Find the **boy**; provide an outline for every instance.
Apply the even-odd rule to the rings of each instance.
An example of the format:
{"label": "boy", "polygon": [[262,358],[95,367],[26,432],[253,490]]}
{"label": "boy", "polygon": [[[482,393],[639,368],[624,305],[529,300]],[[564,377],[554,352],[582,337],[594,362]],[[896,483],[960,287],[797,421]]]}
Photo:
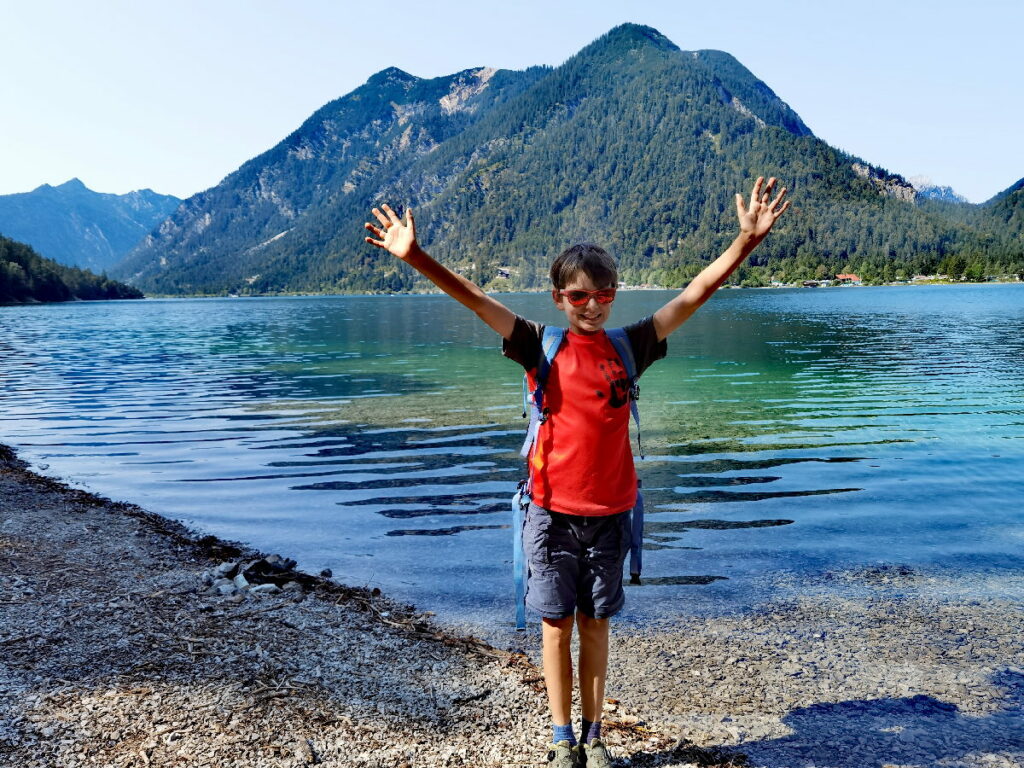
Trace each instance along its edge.
{"label": "boy", "polygon": [[[551,267],[553,303],[566,315],[568,330],[548,374],[543,401],[549,417],[540,424],[529,458],[531,498],[523,530],[524,548],[529,566],[527,605],[542,615],[543,670],[554,731],[547,764],[559,768],[611,768],[610,758],[600,736],[609,643],[609,620],[624,604],[622,577],[624,559],[631,546],[628,516],[636,501],[637,483],[628,436],[628,384],[618,356],[603,329],[609,316],[617,284],[616,266],[607,253],[595,246],[576,245],[561,254]],[[626,328],[638,374],[666,353],[666,338],[691,316],[747,257],[788,207],[785,187],[771,199],[776,180],[757,178],[747,206],[739,194],[735,195],[740,232],[728,249],[674,298],[654,314]],[[438,287],[471,310],[503,338],[503,352],[534,376],[541,353],[542,327],[521,318],[465,278],[443,267],[418,246],[411,209],[403,223],[389,206],[372,210],[380,226],[364,225],[375,236],[364,239],[410,264]],[[582,714],[581,745],[577,744],[570,720],[572,693],[572,664],[570,645],[574,623],[580,632],[579,681]]]}

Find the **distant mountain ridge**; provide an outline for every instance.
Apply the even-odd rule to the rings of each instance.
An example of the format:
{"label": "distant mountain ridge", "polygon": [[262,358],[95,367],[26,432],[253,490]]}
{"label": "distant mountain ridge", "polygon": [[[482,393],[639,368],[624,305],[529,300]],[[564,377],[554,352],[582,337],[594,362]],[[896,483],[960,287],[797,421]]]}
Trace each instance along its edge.
{"label": "distant mountain ridge", "polygon": [[94,192],[78,179],[74,178],[58,186],[45,184],[27,193],[0,195],[0,233],[30,245],[42,255],[63,264],[84,267],[96,272],[103,272],[118,262],[152,229],[169,215],[181,202],[178,198],[144,189],[121,195]]}
{"label": "distant mountain ridge", "polygon": [[908,178],[908,180],[922,197],[929,199],[955,203],[968,203],[968,199],[956,192],[952,187],[948,186],[934,184],[930,178],[922,176]]}
{"label": "distant mountain ridge", "polygon": [[369,207],[383,201],[416,207],[421,241],[437,257],[490,289],[542,287],[549,261],[566,245],[583,240],[602,243],[617,256],[625,282],[681,285],[719,253],[736,232],[732,194],[747,191],[756,174],[776,175],[791,189],[792,210],[736,278],[755,285],[816,270],[880,272],[892,265],[913,272],[931,269],[953,253],[983,253],[997,269],[1013,269],[1020,250],[985,211],[966,217],[939,203],[926,205],[908,181],[819,141],[790,107],[732,56],[721,51],[682,51],[656,29],[628,23],[614,29],[559,66],[513,71],[476,68],[428,81],[389,67],[352,92],[325,105],[276,146],[244,164],[217,186],[187,200],[125,259],[115,274],[156,293],[269,293],[287,291],[402,291],[428,287],[412,270],[361,242]]}

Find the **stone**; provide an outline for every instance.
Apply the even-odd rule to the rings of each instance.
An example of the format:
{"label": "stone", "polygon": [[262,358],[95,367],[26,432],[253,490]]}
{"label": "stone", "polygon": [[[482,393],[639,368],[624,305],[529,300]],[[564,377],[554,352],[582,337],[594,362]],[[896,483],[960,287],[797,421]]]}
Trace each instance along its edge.
{"label": "stone", "polygon": [[310,740],[307,739],[298,741],[294,750],[298,758],[306,764],[313,765],[320,763]]}
{"label": "stone", "polygon": [[289,578],[297,561],[283,558],[279,555],[272,555],[267,557],[254,560],[239,567],[240,571],[250,583],[261,583],[274,582],[280,586]]}

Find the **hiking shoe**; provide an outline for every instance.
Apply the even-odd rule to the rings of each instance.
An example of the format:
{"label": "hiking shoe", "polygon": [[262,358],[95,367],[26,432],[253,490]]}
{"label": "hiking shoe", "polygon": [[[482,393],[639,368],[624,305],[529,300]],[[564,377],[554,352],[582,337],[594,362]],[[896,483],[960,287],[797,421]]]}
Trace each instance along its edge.
{"label": "hiking shoe", "polygon": [[600,739],[594,739],[589,744],[583,743],[580,747],[581,760],[580,765],[590,768],[612,768],[612,764],[610,756],[606,747]]}
{"label": "hiking shoe", "polygon": [[551,745],[547,757],[547,761],[546,765],[550,768],[580,768],[582,765],[578,746],[571,746],[567,740],[564,740]]}

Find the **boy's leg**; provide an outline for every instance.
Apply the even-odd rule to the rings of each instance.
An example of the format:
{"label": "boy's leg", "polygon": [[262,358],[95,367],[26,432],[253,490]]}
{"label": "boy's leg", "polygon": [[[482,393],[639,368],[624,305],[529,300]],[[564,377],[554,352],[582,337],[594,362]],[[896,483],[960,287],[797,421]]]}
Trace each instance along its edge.
{"label": "boy's leg", "polygon": [[553,619],[543,618],[542,623],[542,642],[543,670],[552,719],[554,725],[568,725],[571,721],[572,676],[571,643],[574,621],[574,617],[570,616],[562,619]]}
{"label": "boy's leg", "polygon": [[628,512],[606,518],[586,521],[584,540],[587,550],[586,567],[582,569],[578,594],[577,619],[580,636],[580,650],[579,669],[583,727],[588,732],[581,734],[581,743],[585,745],[586,760],[600,766],[611,766],[604,744],[599,741],[604,699],[609,650],[610,618],[622,608],[625,598],[622,581],[623,564],[630,547],[631,535]]}
{"label": "boy's leg", "polygon": [[[609,648],[609,619],[598,619],[592,618],[579,611],[576,616],[580,639],[579,662],[579,680],[581,695],[582,718],[590,722],[600,722],[602,717]],[[582,734],[581,738],[585,740],[588,735]]]}
{"label": "boy's leg", "polygon": [[[571,728],[571,707],[573,684],[573,670],[570,645],[575,621],[576,595],[579,567],[579,546],[566,515],[550,512],[531,503],[527,511],[523,533],[524,553],[529,564],[526,598],[527,607],[542,614],[542,647],[543,669],[550,710],[556,735],[560,726]],[[575,737],[570,733],[569,743],[575,744]]]}

